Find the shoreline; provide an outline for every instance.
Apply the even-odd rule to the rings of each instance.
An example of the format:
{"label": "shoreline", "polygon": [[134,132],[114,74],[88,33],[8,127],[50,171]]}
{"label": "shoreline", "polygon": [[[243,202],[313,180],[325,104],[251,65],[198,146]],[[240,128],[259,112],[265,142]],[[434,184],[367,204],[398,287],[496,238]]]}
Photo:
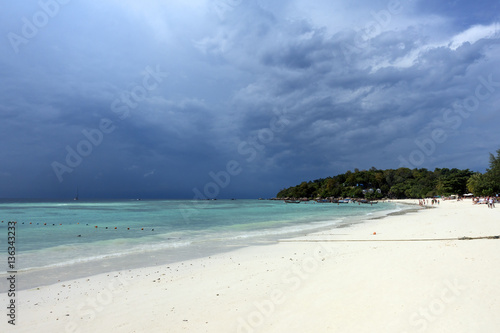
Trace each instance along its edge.
{"label": "shoreline", "polygon": [[[414,238],[450,238],[500,235],[500,210],[474,206],[469,201],[441,203],[436,209],[419,209],[415,212],[369,220],[342,228],[335,228],[293,238],[304,242],[281,242],[277,244],[244,247],[233,251],[165,265],[101,274],[19,292],[19,331],[93,332],[111,329],[120,332],[146,331],[155,332],[211,332],[421,332],[494,332],[500,323],[496,315],[500,309],[500,293],[496,287],[496,278],[500,272],[500,240],[453,240],[430,242],[405,242]],[[366,242],[330,242],[326,240],[344,240],[365,238]],[[400,239],[397,243],[383,240]],[[321,242],[307,242],[307,240],[325,240]]]}

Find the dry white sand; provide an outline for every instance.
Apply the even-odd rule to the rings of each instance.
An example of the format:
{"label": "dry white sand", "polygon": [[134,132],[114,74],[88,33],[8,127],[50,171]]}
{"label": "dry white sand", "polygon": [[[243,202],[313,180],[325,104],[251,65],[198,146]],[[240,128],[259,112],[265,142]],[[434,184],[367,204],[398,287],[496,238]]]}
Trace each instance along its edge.
{"label": "dry white sand", "polygon": [[[19,292],[15,330],[8,324],[4,313],[0,322],[0,332],[278,332],[441,332],[500,332],[500,239],[461,240],[457,238],[500,235],[500,208],[488,209],[485,205],[473,206],[470,201],[447,201],[434,208],[399,216],[393,216],[348,227],[310,235],[295,240],[267,246],[254,246],[223,254],[169,265],[99,275]],[[296,240],[366,240],[370,241],[300,242]],[[431,241],[403,241],[413,239],[451,239]],[[7,294],[0,294],[2,305],[7,303]]]}

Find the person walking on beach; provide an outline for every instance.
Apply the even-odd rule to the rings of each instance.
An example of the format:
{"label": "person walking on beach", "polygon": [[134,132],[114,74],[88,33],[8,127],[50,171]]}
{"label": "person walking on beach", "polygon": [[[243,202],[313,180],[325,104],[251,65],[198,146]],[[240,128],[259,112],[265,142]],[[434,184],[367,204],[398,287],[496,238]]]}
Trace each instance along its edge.
{"label": "person walking on beach", "polygon": [[488,202],[488,208],[494,208],[494,202],[493,197],[489,197]]}

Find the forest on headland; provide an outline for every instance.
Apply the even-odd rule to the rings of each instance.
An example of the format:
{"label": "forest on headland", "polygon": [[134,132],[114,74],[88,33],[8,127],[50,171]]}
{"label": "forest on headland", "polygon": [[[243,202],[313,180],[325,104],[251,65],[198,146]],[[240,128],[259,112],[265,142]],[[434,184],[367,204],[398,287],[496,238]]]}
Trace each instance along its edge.
{"label": "forest on headland", "polygon": [[490,154],[490,166],[485,173],[473,172],[468,169],[462,170],[454,168],[436,168],[433,172],[424,168],[416,169],[403,168],[380,170],[373,167],[368,170],[360,170],[356,169],[339,175],[306,182],[282,190],[277,194],[276,198],[364,198],[370,200],[388,198],[396,199],[411,198],[426,198],[438,196],[463,195],[470,192],[475,196],[494,196],[500,193],[500,148],[496,156]]}

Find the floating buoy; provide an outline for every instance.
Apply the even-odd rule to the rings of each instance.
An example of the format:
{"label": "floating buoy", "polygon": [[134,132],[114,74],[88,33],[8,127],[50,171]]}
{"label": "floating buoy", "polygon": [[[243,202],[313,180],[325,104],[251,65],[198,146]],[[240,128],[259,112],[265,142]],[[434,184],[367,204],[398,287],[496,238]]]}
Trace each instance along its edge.
{"label": "floating buoy", "polygon": [[141,230],[144,230],[144,228],[141,228]]}
{"label": "floating buoy", "polygon": [[116,230],[117,228],[118,227],[113,228]]}
{"label": "floating buoy", "polygon": [[128,230],[130,230],[129,226],[127,229]]}
{"label": "floating buoy", "polygon": [[46,225],[46,223],[43,224]]}
{"label": "floating buoy", "polygon": [[376,232],[373,232],[373,235],[376,235]]}
{"label": "floating buoy", "polygon": [[96,228],[98,228],[97,224],[95,227]]}

